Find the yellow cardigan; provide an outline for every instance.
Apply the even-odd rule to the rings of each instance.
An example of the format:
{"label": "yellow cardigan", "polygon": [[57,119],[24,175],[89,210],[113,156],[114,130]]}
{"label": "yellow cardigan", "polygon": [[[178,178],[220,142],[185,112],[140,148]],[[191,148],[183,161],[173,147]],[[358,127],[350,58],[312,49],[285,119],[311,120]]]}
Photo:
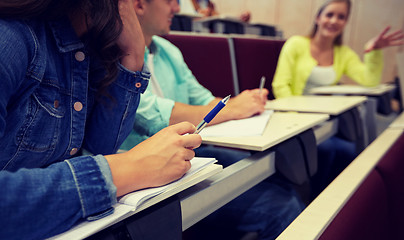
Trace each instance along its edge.
{"label": "yellow cardigan", "polygon": [[[310,38],[301,36],[293,36],[285,42],[280,54],[272,85],[274,96],[277,98],[286,97],[294,95],[302,95],[308,79],[314,67],[318,65],[316,60],[311,56],[310,47]],[[336,77],[334,84],[338,83],[342,76],[344,74],[361,85],[366,86],[374,86],[379,85],[383,68],[383,55],[381,50],[374,50],[364,55],[364,63],[360,60],[359,56],[348,46],[343,45],[334,47],[334,56],[333,67],[336,73]]]}

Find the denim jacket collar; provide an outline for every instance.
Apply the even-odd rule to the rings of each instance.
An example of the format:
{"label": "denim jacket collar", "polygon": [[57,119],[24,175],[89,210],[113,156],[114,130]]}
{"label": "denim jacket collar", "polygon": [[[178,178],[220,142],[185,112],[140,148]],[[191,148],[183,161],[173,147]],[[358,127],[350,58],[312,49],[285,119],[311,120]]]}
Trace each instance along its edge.
{"label": "denim jacket collar", "polygon": [[84,46],[83,42],[79,39],[74,30],[68,18],[67,17],[63,17],[63,18],[54,21],[50,21],[49,24],[56,42],[58,48],[60,52],[64,53],[84,48]]}

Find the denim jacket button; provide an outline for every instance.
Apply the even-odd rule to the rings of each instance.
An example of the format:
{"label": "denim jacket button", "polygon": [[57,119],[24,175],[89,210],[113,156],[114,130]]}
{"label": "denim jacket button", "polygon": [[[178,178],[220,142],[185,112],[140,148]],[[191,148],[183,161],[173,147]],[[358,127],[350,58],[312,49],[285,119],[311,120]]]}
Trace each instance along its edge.
{"label": "denim jacket button", "polygon": [[77,153],[78,151],[78,149],[76,148],[72,148],[70,152],[70,154],[71,156]]}
{"label": "denim jacket button", "polygon": [[75,53],[75,59],[80,62],[82,62],[85,58],[85,54],[81,51],[79,51]]}
{"label": "denim jacket button", "polygon": [[138,82],[135,84],[136,88],[139,88],[143,85],[139,82]]}
{"label": "denim jacket button", "polygon": [[58,108],[59,106],[59,102],[60,101],[56,100],[54,102],[54,108]]}
{"label": "denim jacket button", "polygon": [[74,105],[74,109],[78,112],[82,110],[83,106],[81,102],[75,102]]}

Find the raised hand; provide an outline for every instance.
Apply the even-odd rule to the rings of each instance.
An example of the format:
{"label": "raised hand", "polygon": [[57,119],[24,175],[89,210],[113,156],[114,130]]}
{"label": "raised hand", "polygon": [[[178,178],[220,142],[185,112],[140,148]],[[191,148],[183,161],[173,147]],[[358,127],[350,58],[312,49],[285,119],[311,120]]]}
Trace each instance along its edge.
{"label": "raised hand", "polygon": [[125,153],[111,155],[105,156],[108,162],[112,173],[114,183],[117,188],[117,197],[129,192],[144,188],[164,185],[177,179],[184,175],[190,169],[191,165],[189,161],[196,155],[192,149],[199,147],[202,141],[200,135],[192,134],[195,130],[195,126],[187,122],[184,122],[167,127]]}
{"label": "raised hand", "polygon": [[387,34],[391,27],[389,26],[383,30],[381,34],[380,34],[376,37],[368,41],[365,48],[365,53],[369,52],[373,50],[380,49],[392,46],[396,46],[403,45],[404,43],[404,33],[402,30],[398,30],[390,34]]}

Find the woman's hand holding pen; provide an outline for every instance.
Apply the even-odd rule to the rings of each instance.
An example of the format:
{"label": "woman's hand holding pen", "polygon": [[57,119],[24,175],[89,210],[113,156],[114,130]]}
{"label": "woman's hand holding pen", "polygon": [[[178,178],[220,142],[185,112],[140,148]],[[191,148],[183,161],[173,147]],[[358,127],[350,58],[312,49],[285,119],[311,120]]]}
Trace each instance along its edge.
{"label": "woman's hand holding pen", "polygon": [[130,70],[135,71],[140,71],[142,68],[144,60],[145,42],[140,24],[137,17],[133,4],[133,0],[119,0],[119,13],[123,24],[123,28],[118,40],[118,44],[122,51],[124,55],[121,59],[121,64]]}
{"label": "woman's hand holding pen", "polygon": [[263,88],[260,93],[260,89],[245,90],[241,93],[235,97],[230,99],[230,100],[226,107],[221,112],[227,112],[223,114],[227,114],[230,116],[228,120],[235,119],[242,119],[250,117],[254,115],[262,113],[265,109],[265,106],[268,93],[269,93],[267,89]]}
{"label": "woman's hand holding pen", "polygon": [[196,155],[192,149],[199,147],[202,140],[199,134],[192,134],[195,130],[195,126],[187,122],[183,122],[168,127],[160,131],[148,139],[133,148],[127,152],[119,154],[109,155],[106,158],[110,166],[114,183],[117,188],[117,197],[139,189],[164,185],[181,177],[190,169],[191,165],[189,161]]}
{"label": "woman's hand holding pen", "polygon": [[390,34],[386,34],[390,29],[390,25],[383,30],[381,34],[380,34],[376,37],[370,40],[365,46],[365,51],[366,53],[372,51],[372,50],[381,49],[386,47],[403,45],[404,43],[404,33],[402,30],[398,30]]}

